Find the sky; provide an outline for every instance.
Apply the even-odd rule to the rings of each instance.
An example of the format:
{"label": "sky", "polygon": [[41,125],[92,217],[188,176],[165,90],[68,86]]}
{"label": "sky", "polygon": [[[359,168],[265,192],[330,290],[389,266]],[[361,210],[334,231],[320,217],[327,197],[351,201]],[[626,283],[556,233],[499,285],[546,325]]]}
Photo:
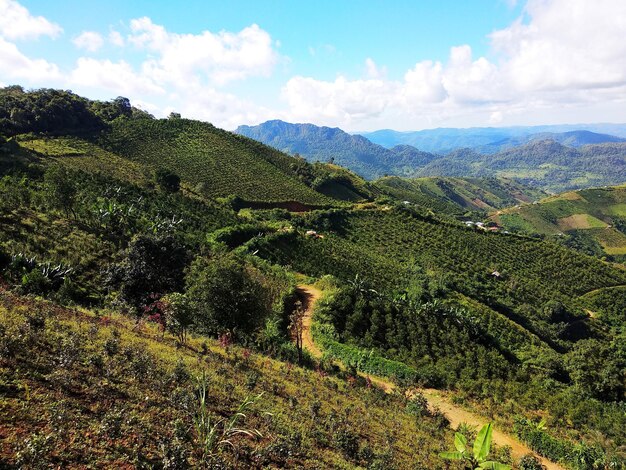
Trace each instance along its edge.
{"label": "sky", "polygon": [[204,120],[230,130],[242,124],[254,125],[272,119],[340,127],[351,132],[393,129],[404,131],[441,127],[499,126],[607,122],[626,123],[626,0],[411,0],[283,0],[171,1],[158,0],[54,0],[0,0],[0,86],[19,84],[27,88],[50,87],[68,89],[92,99],[130,98],[133,104],[161,118],[174,111],[185,117]]}

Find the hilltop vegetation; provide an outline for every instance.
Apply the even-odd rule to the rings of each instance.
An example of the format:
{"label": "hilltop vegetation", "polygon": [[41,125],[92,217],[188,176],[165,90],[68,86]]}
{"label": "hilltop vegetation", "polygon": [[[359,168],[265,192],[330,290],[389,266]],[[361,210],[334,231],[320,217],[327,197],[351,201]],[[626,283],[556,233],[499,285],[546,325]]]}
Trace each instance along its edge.
{"label": "hilltop vegetation", "polygon": [[530,234],[535,233],[550,236],[562,243],[592,255],[603,256],[622,261],[626,259],[626,186],[591,189],[568,192],[544,199],[537,204],[520,206],[500,211],[493,215],[493,219],[509,229],[522,233]]}
{"label": "hilltop vegetation", "polygon": [[515,205],[525,202],[531,202],[546,196],[544,192],[507,179],[485,178],[444,178],[436,177],[407,179],[396,177],[387,177],[376,181],[376,185],[386,193],[399,200],[408,201],[434,210],[439,213],[457,215],[472,211],[484,212]]}
{"label": "hilltop vegetation", "polygon": [[[526,440],[538,452],[573,469],[619,468],[625,462],[616,449],[626,438],[624,320],[621,309],[626,270],[543,239],[479,231],[415,205],[405,204],[380,183],[370,183],[334,164],[312,164],[203,123],[177,118],[156,121],[120,99],[105,103],[90,102],[70,93],[46,90],[31,92],[10,88],[0,108],[5,110],[0,148],[0,352],[0,416],[2,465],[78,466],[232,467],[459,468],[440,459],[437,452],[450,448],[452,437],[440,412],[428,408],[416,387],[447,388],[456,401]],[[315,282],[323,292],[312,330],[325,355],[316,361],[294,343],[302,306],[295,285]],[[495,205],[515,193],[517,186],[507,181],[437,180],[447,182],[464,199],[478,192]],[[386,396],[356,374],[360,371],[387,377],[410,395]],[[87,128],[60,118],[75,105],[94,118]],[[407,190],[417,199],[424,184],[413,181]],[[23,107],[31,114],[16,124],[10,118]],[[505,449],[495,457],[510,464]],[[60,96],[59,109],[50,106]]]}

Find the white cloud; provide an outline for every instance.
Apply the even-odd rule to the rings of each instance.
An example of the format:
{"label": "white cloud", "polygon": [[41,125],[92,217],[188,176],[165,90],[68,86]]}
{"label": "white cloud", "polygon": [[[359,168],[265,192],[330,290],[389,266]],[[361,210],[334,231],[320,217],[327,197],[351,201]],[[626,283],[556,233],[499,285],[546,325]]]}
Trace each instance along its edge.
{"label": "white cloud", "polygon": [[500,71],[517,90],[527,92],[581,88],[595,89],[615,86],[626,83],[626,2],[622,0],[554,0],[530,0],[524,9],[530,21],[517,20],[509,27],[490,34],[493,47],[504,56]]}
{"label": "white cloud", "polygon": [[417,106],[428,103],[435,103],[443,101],[447,97],[447,93],[443,85],[443,67],[440,62],[424,61],[416,64],[413,68],[406,72],[404,79],[404,84],[400,88],[404,98],[404,102],[408,107]]}
{"label": "white cloud", "polygon": [[125,44],[124,38],[123,38],[122,34],[117,31],[113,30],[109,32],[108,38],[109,42],[114,45],[119,47],[123,47]]}
{"label": "white cloud", "polygon": [[187,80],[191,74],[200,79],[206,79],[214,84],[221,85],[231,81],[254,76],[269,76],[279,57],[273,47],[274,45],[270,35],[256,24],[247,27],[236,33],[222,31],[216,34],[206,30],[198,35],[169,33],[163,26],[154,24],[148,17],[131,20],[131,34],[128,38],[128,42],[141,49],[145,49],[156,54],[155,58],[147,62],[145,67],[161,81],[178,82]]}
{"label": "white cloud", "polygon": [[58,25],[41,16],[34,16],[24,7],[14,0],[0,0],[0,36],[13,40],[20,39],[34,39],[43,36],[56,37],[62,32],[62,28]]}
{"label": "white cloud", "polygon": [[262,107],[229,93],[225,93],[211,87],[201,86],[192,86],[180,92],[176,100],[170,100],[176,104],[166,109],[168,115],[171,111],[181,112],[182,116],[208,121],[220,127],[232,130],[242,124],[254,124],[271,119],[277,118],[277,113],[273,110]]}
{"label": "white cloud", "polygon": [[84,31],[79,35],[72,40],[76,47],[80,49],[84,49],[90,52],[94,52],[101,48],[104,43],[104,39],[99,33],[91,31]]}
{"label": "white cloud", "polygon": [[2,70],[2,79],[22,79],[31,82],[42,82],[51,81],[59,79],[61,75],[57,66],[43,59],[30,59],[20,52],[16,45],[0,37],[0,70]]}
{"label": "white cloud", "polygon": [[282,96],[288,103],[290,116],[295,120],[304,120],[328,124],[349,123],[381,114],[390,103],[390,96],[394,96],[390,83],[379,79],[356,80],[351,81],[340,75],[334,82],[321,81],[306,77],[297,76],[290,79],[282,90]]}
{"label": "white cloud", "polygon": [[126,61],[113,62],[109,60],[98,60],[91,58],[82,57],[78,59],[76,66],[68,78],[70,84],[88,88],[103,89],[109,90],[115,94],[133,97],[140,97],[148,94],[163,94],[165,90],[148,77],[142,74],[136,73],[131,66]]}
{"label": "white cloud", "polygon": [[[402,80],[388,80],[371,59],[366,59],[366,80],[341,77],[334,81],[322,81],[309,77],[294,76],[283,88],[283,95],[289,107],[289,113],[301,120],[321,119],[324,123],[355,128],[373,127],[386,120],[404,128],[412,127],[411,122],[438,122],[457,118],[473,124],[499,124],[511,116],[534,115],[539,117],[549,110],[564,116],[568,109],[598,108],[602,104],[613,109],[612,103],[626,101],[626,0],[528,0],[522,16],[508,27],[489,34],[494,57],[473,57],[470,45],[452,46],[447,62],[420,60],[405,73]],[[621,120],[626,119],[626,114],[621,113]]]}
{"label": "white cloud", "polygon": [[377,79],[386,77],[387,73],[386,67],[380,67],[375,63],[373,59],[367,58],[365,62],[366,72],[368,78]]}

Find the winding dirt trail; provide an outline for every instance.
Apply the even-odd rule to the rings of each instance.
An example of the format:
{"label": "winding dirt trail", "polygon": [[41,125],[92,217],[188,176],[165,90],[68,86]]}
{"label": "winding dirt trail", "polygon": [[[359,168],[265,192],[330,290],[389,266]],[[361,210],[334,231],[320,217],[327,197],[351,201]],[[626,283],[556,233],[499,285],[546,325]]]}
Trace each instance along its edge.
{"label": "winding dirt trail", "polygon": [[[452,428],[456,428],[462,422],[479,428],[485,424],[487,420],[453,404],[444,392],[434,389],[419,389],[427,400],[431,409],[435,407],[442,411],[449,421]],[[310,352],[312,356],[318,359],[322,357],[322,350],[314,343],[311,332],[312,318],[315,304],[323,293],[314,286],[301,284],[296,289],[305,309],[303,320],[303,346]],[[565,468],[538,455],[527,446],[512,436],[494,428],[492,441],[501,446],[510,446],[512,455],[516,459],[530,453],[539,458],[547,470],[565,470]],[[382,378],[360,373],[358,374],[364,377],[369,377],[372,383],[390,394],[395,388],[395,384]]]}

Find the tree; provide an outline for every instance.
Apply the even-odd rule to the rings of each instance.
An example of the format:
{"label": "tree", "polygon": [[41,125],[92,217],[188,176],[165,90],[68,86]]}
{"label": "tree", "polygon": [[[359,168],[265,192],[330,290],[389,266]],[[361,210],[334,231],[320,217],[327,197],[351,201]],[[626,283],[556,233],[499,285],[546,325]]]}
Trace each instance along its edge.
{"label": "tree", "polygon": [[295,341],[298,354],[298,363],[302,363],[303,339],[304,323],[303,323],[305,312],[302,302],[298,300],[295,304],[295,307],[292,314],[290,316],[290,322],[289,329],[291,332],[292,336]]}
{"label": "tree", "polygon": [[168,295],[162,300],[165,307],[165,311],[170,328],[178,337],[182,344],[186,343],[188,329],[194,324],[194,311],[188,299],[184,294],[178,293],[173,293]]}
{"label": "tree", "polygon": [[166,169],[160,168],[155,173],[155,179],[160,188],[167,192],[174,193],[180,191],[180,177],[176,174]]}
{"label": "tree", "polygon": [[265,293],[261,284],[250,275],[249,268],[243,262],[232,255],[219,255],[210,259],[199,257],[193,262],[186,280],[187,288],[187,295],[196,311],[198,326],[210,334],[216,335],[224,332],[237,333],[247,335],[253,332],[263,321],[268,312],[264,301]]}
{"label": "tree", "polygon": [[153,303],[155,295],[160,296],[171,292],[182,291],[184,284],[184,271],[188,263],[189,256],[184,247],[172,236],[157,237],[142,235],[132,241],[126,253],[126,259],[118,265],[112,267],[108,273],[108,285],[119,286],[121,300],[132,306],[138,315],[142,314],[145,307]]}
{"label": "tree", "polygon": [[464,461],[467,469],[478,470],[484,469],[499,470],[511,470],[511,467],[494,461],[488,461],[487,456],[489,455],[492,437],[492,424],[488,423],[482,427],[474,441],[471,452],[467,443],[467,439],[465,435],[459,432],[456,433],[454,443],[456,451],[439,453],[440,457],[449,460],[459,460]]}
{"label": "tree", "polygon": [[66,168],[61,166],[53,166],[45,172],[44,181],[45,187],[48,199],[53,207],[64,210],[68,218],[70,211],[75,219],[74,205],[76,201],[77,189]]}

